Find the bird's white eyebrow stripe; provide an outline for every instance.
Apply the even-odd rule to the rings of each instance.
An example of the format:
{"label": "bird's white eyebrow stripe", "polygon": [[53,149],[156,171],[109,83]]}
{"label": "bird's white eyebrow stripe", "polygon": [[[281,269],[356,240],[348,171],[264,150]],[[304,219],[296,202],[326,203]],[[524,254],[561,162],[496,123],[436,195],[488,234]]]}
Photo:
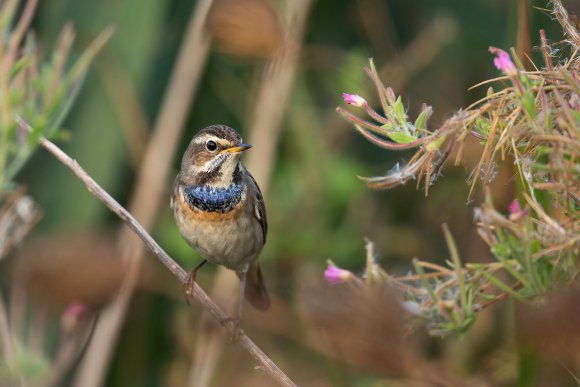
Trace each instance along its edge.
{"label": "bird's white eyebrow stripe", "polygon": [[213,135],[203,135],[203,136],[196,138],[194,141],[195,144],[205,144],[207,141],[212,140],[222,145],[229,145],[229,141],[220,138]]}

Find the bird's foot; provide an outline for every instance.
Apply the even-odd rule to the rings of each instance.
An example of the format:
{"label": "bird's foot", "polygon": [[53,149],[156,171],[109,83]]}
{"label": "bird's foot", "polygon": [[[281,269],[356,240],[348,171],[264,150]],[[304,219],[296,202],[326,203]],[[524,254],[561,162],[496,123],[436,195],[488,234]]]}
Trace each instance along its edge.
{"label": "bird's foot", "polygon": [[234,344],[239,342],[243,332],[241,328],[241,319],[234,318],[228,317],[221,320],[220,323],[222,326],[227,327],[229,326],[231,334],[227,341],[227,344]]}
{"label": "bird's foot", "polygon": [[187,279],[183,285],[182,290],[183,295],[188,305],[190,305],[190,299],[193,298],[194,286],[196,273],[193,269],[192,271],[188,273]]}
{"label": "bird's foot", "polygon": [[198,264],[189,272],[185,282],[182,288],[182,292],[186,301],[188,305],[190,305],[190,301],[193,297],[195,280],[197,271],[200,268],[208,261],[204,259]]}

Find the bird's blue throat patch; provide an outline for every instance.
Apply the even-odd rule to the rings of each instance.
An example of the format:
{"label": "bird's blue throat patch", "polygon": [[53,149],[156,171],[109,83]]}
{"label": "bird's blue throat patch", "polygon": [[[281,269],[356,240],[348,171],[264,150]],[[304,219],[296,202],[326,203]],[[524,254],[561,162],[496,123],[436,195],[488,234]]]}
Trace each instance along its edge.
{"label": "bird's blue throat patch", "polygon": [[237,205],[242,198],[243,190],[243,186],[240,184],[233,184],[226,188],[218,188],[206,186],[184,186],[183,191],[185,200],[192,209],[195,208],[207,212],[212,212],[227,213]]}

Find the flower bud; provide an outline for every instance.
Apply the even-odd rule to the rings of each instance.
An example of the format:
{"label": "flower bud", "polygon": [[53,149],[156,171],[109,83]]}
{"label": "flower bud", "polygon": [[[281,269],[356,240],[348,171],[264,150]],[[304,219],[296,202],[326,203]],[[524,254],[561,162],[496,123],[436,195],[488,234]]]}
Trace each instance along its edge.
{"label": "flower bud", "polygon": [[504,73],[504,74],[510,76],[517,75],[517,70],[508,53],[501,49],[493,47],[489,47],[489,51],[496,56],[493,62],[497,69]]}
{"label": "flower bud", "polygon": [[325,278],[329,283],[334,284],[342,283],[347,281],[354,275],[350,271],[344,270],[337,267],[331,264],[327,268],[324,273]]}
{"label": "flower bud", "polygon": [[342,96],[345,102],[348,104],[358,107],[362,107],[366,106],[367,103],[365,99],[356,94],[353,94],[343,93]]}

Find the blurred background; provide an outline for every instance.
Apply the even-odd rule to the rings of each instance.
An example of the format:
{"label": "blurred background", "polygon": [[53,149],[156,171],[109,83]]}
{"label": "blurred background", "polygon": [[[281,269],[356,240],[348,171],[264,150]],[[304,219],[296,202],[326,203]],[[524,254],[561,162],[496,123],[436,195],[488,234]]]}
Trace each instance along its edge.
{"label": "blurred background", "polygon": [[[378,263],[391,273],[407,274],[413,257],[440,262],[448,255],[440,225],[448,222],[465,262],[490,259],[473,226],[473,209],[482,196],[479,192],[473,203],[466,203],[469,176],[479,152],[476,142],[459,167],[449,165],[427,196],[412,183],[390,191],[371,191],[356,177],[380,175],[410,155],[384,151],[366,142],[335,111],[343,92],[356,93],[374,102],[374,88],[363,69],[373,57],[384,82],[401,95],[412,118],[424,102],[434,107],[433,126],[485,95],[486,86],[467,91],[470,86],[498,75],[487,47],[515,48],[537,59],[538,30],[543,27],[551,43],[563,39],[560,27],[545,10],[546,1],[460,0],[429,1],[377,0],[216,0],[212,2],[135,0],[89,2],[54,0],[40,3],[32,23],[42,52],[48,55],[63,25],[71,21],[78,35],[72,52],[79,52],[107,26],[116,27],[114,36],[95,60],[65,125],[67,138],[57,143],[100,184],[142,221],[162,247],[187,270],[200,260],[178,233],[169,204],[170,191],[183,153],[194,133],[215,122],[235,127],[253,147],[244,160],[265,193],[270,234],[260,260],[267,284],[275,300],[272,310],[262,314],[247,307],[243,327],[251,338],[300,386],[346,386],[405,385],[419,373],[434,375],[425,385],[469,380],[476,385],[543,385],[545,379],[565,386],[577,384],[567,366],[542,363],[541,356],[520,346],[515,338],[513,305],[508,302],[489,308],[465,337],[428,338],[420,327],[406,334],[414,344],[397,340],[389,314],[398,313],[389,301],[356,311],[367,323],[349,321],[344,311],[329,310],[325,316],[313,316],[312,310],[324,311],[328,304],[350,304],[348,297],[326,286],[323,274],[328,259],[359,274],[365,265],[365,238],[373,242]],[[91,322],[89,330],[110,348],[98,350],[90,339],[59,384],[83,386],[94,367],[103,386],[190,386],[274,385],[267,375],[254,369],[255,361],[238,346],[223,344],[227,339],[205,319],[197,304],[187,307],[177,281],[151,256],[141,254],[118,220],[66,169],[43,150],[36,152],[18,178],[42,210],[42,219],[18,249],[3,264],[4,286],[17,282],[24,290],[14,300],[42,309],[41,324],[44,328],[44,353],[51,354],[59,344],[58,334],[66,306],[78,301]],[[197,280],[226,310],[237,297],[238,281],[208,264],[198,274]],[[126,305],[113,308],[107,303],[116,294],[128,260],[140,268],[135,291]],[[499,170],[493,195],[500,211],[514,198],[514,184],[508,167]],[[364,332],[357,345],[333,346],[332,335],[353,335]],[[411,368],[415,356],[428,359],[427,364]],[[116,330],[98,327],[105,321],[117,321]],[[571,13],[580,11],[577,1],[565,2]],[[343,320],[343,330],[327,326]],[[368,340],[381,344],[366,348]]]}

